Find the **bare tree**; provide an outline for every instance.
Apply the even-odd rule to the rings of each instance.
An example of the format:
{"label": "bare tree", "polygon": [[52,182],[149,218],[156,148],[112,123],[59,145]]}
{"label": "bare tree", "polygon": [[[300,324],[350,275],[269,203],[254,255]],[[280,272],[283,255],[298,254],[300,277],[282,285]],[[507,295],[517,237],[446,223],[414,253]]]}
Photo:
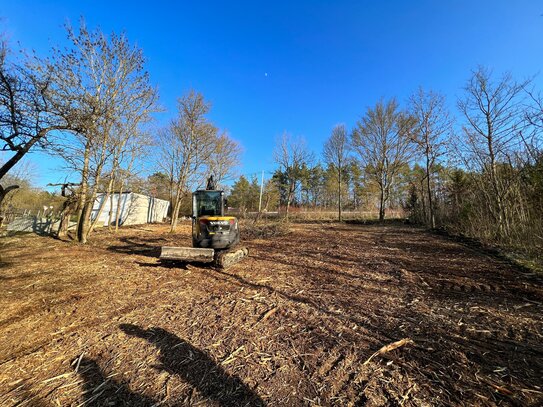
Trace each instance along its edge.
{"label": "bare tree", "polygon": [[171,232],[175,231],[177,224],[182,201],[205,177],[211,155],[216,151],[217,139],[217,128],[210,123],[205,116],[210,111],[210,104],[204,99],[203,95],[194,91],[190,92],[178,100],[178,116],[170,125],[159,133],[158,141],[160,148],[160,165],[170,179],[172,212],[171,223]]}
{"label": "bare tree", "polygon": [[[0,136],[1,150],[13,153],[11,157],[0,165],[0,180],[36,145],[44,142],[47,136],[54,131],[78,129],[77,112],[73,109],[68,100],[61,101],[53,100],[50,96],[50,89],[56,78],[50,71],[40,71],[34,68],[39,61],[29,59],[22,63],[8,61],[9,51],[6,40],[0,37]],[[0,185],[0,204],[9,191],[16,189],[17,185],[4,187]]]}
{"label": "bare tree", "polygon": [[543,152],[543,96],[541,93],[525,87],[526,93],[528,97],[528,105],[525,109],[525,119],[528,126],[520,132],[520,136],[525,147],[528,157],[528,162],[536,162]]}
{"label": "bare tree", "polygon": [[80,242],[85,243],[88,238],[91,214],[104,171],[115,150],[111,148],[116,134],[122,133],[122,129],[129,131],[139,124],[148,120],[150,113],[156,110],[157,92],[150,84],[148,75],[143,68],[145,60],[141,50],[131,45],[125,36],[112,33],[109,37],[98,30],[90,32],[82,21],[78,34],[68,26],[68,36],[73,45],[72,49],[64,51],[55,50],[54,54],[46,68],[57,78],[55,85],[51,90],[56,100],[68,99],[73,101],[80,111],[91,115],[92,119],[84,122],[75,137],[66,137],[56,143],[56,152],[65,158],[71,167],[80,173],[81,181],[77,237]]}
{"label": "bare tree", "polygon": [[496,81],[493,80],[491,71],[483,67],[479,67],[472,75],[465,87],[466,96],[458,102],[458,106],[466,121],[463,131],[463,138],[458,146],[467,166],[479,172],[483,176],[476,179],[480,181],[481,192],[485,194],[489,204],[488,208],[497,227],[496,232],[499,238],[506,237],[510,230],[510,222],[507,201],[515,183],[512,161],[514,153],[519,149],[522,143],[521,133],[526,127],[523,89],[527,86],[527,82],[517,83],[508,72]]}
{"label": "bare tree", "polygon": [[365,168],[366,176],[379,186],[379,220],[383,220],[385,216],[385,210],[391,191],[402,168],[413,155],[413,150],[411,140],[414,124],[414,119],[405,113],[399,110],[397,100],[393,99],[386,103],[379,101],[374,108],[368,108],[365,114],[358,122],[352,134],[352,145],[358,153]]}
{"label": "bare tree", "polygon": [[286,183],[285,187],[287,191],[286,202],[286,214],[287,220],[289,215],[289,209],[296,192],[297,187],[301,179],[304,166],[311,162],[313,158],[312,154],[308,150],[303,138],[294,138],[287,133],[284,133],[281,138],[277,141],[275,149],[273,153],[274,159],[279,166]]}
{"label": "bare tree", "polygon": [[424,176],[421,182],[426,183],[426,190],[428,201],[428,213],[426,217],[427,222],[430,227],[436,228],[434,196],[432,178],[435,172],[436,161],[445,154],[445,146],[446,138],[451,135],[452,129],[452,121],[445,105],[445,97],[437,93],[430,91],[426,92],[420,87],[418,92],[410,97],[410,110],[411,114],[416,120],[415,130],[412,134],[412,140],[415,144],[419,154],[422,155],[424,162]]}
{"label": "bare tree", "polygon": [[337,175],[338,187],[337,193],[338,199],[338,218],[341,223],[342,219],[342,184],[344,172],[347,162],[350,147],[346,129],[344,125],[341,124],[334,127],[331,135],[325,143],[323,151],[323,155],[326,163],[331,166]]}
{"label": "bare tree", "polygon": [[224,133],[217,137],[214,148],[210,156],[208,164],[208,171],[218,185],[225,180],[234,178],[235,176],[233,170],[240,165],[241,147],[238,142],[229,137],[226,133]]}

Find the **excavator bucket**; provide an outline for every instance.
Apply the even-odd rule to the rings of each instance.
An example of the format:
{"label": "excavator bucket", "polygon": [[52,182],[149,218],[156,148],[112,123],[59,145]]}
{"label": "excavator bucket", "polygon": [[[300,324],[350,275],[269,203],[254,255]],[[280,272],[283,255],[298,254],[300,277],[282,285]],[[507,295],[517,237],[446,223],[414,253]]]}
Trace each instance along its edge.
{"label": "excavator bucket", "polygon": [[181,247],[175,247],[163,246],[161,251],[160,258],[162,260],[173,260],[187,262],[197,262],[210,263],[214,261],[215,250],[211,248],[203,248]]}

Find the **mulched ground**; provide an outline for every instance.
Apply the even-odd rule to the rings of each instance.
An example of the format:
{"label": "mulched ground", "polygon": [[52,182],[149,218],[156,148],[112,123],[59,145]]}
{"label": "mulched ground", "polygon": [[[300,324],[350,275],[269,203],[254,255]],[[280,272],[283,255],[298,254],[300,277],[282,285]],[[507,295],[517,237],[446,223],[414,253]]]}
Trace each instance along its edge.
{"label": "mulched ground", "polygon": [[168,234],[166,225],[152,225],[123,229],[117,236],[100,230],[87,246],[31,235],[0,238],[0,406],[139,406],[160,405],[259,406],[365,405],[370,406],[503,405],[534,406],[543,404],[543,279],[518,269],[508,263],[450,239],[407,226],[324,224],[292,225],[289,235],[247,240],[251,257],[224,271],[193,265],[173,267],[158,263],[160,245],[190,245],[190,225],[184,224],[177,235]]}

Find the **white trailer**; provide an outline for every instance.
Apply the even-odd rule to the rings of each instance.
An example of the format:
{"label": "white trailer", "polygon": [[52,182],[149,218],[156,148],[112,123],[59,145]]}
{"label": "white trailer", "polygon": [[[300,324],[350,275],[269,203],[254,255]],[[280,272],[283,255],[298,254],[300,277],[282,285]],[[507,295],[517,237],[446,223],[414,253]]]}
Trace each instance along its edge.
{"label": "white trailer", "polygon": [[122,194],[112,193],[108,198],[105,193],[98,194],[93,207],[91,218],[94,220],[98,215],[98,225],[108,226],[110,219],[112,225],[117,224],[116,219],[117,209],[120,204],[119,220],[118,225],[135,225],[149,223],[159,223],[164,221],[167,217],[169,205],[168,201],[145,195],[131,192],[124,192]]}

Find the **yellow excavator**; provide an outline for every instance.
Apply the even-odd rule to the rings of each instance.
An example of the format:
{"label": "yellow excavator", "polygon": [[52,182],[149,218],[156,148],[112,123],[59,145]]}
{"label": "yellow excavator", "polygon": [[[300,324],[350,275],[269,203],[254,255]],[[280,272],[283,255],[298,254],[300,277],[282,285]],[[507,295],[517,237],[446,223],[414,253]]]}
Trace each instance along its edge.
{"label": "yellow excavator", "polygon": [[213,263],[215,267],[226,268],[236,263],[248,255],[248,249],[244,247],[238,247],[240,240],[240,230],[237,217],[225,215],[226,201],[223,190],[217,190],[212,177],[209,177],[206,190],[197,190],[192,195],[192,237],[193,247],[179,247],[163,246],[161,252],[160,259],[164,261],[178,261],[187,263],[192,262]]}

